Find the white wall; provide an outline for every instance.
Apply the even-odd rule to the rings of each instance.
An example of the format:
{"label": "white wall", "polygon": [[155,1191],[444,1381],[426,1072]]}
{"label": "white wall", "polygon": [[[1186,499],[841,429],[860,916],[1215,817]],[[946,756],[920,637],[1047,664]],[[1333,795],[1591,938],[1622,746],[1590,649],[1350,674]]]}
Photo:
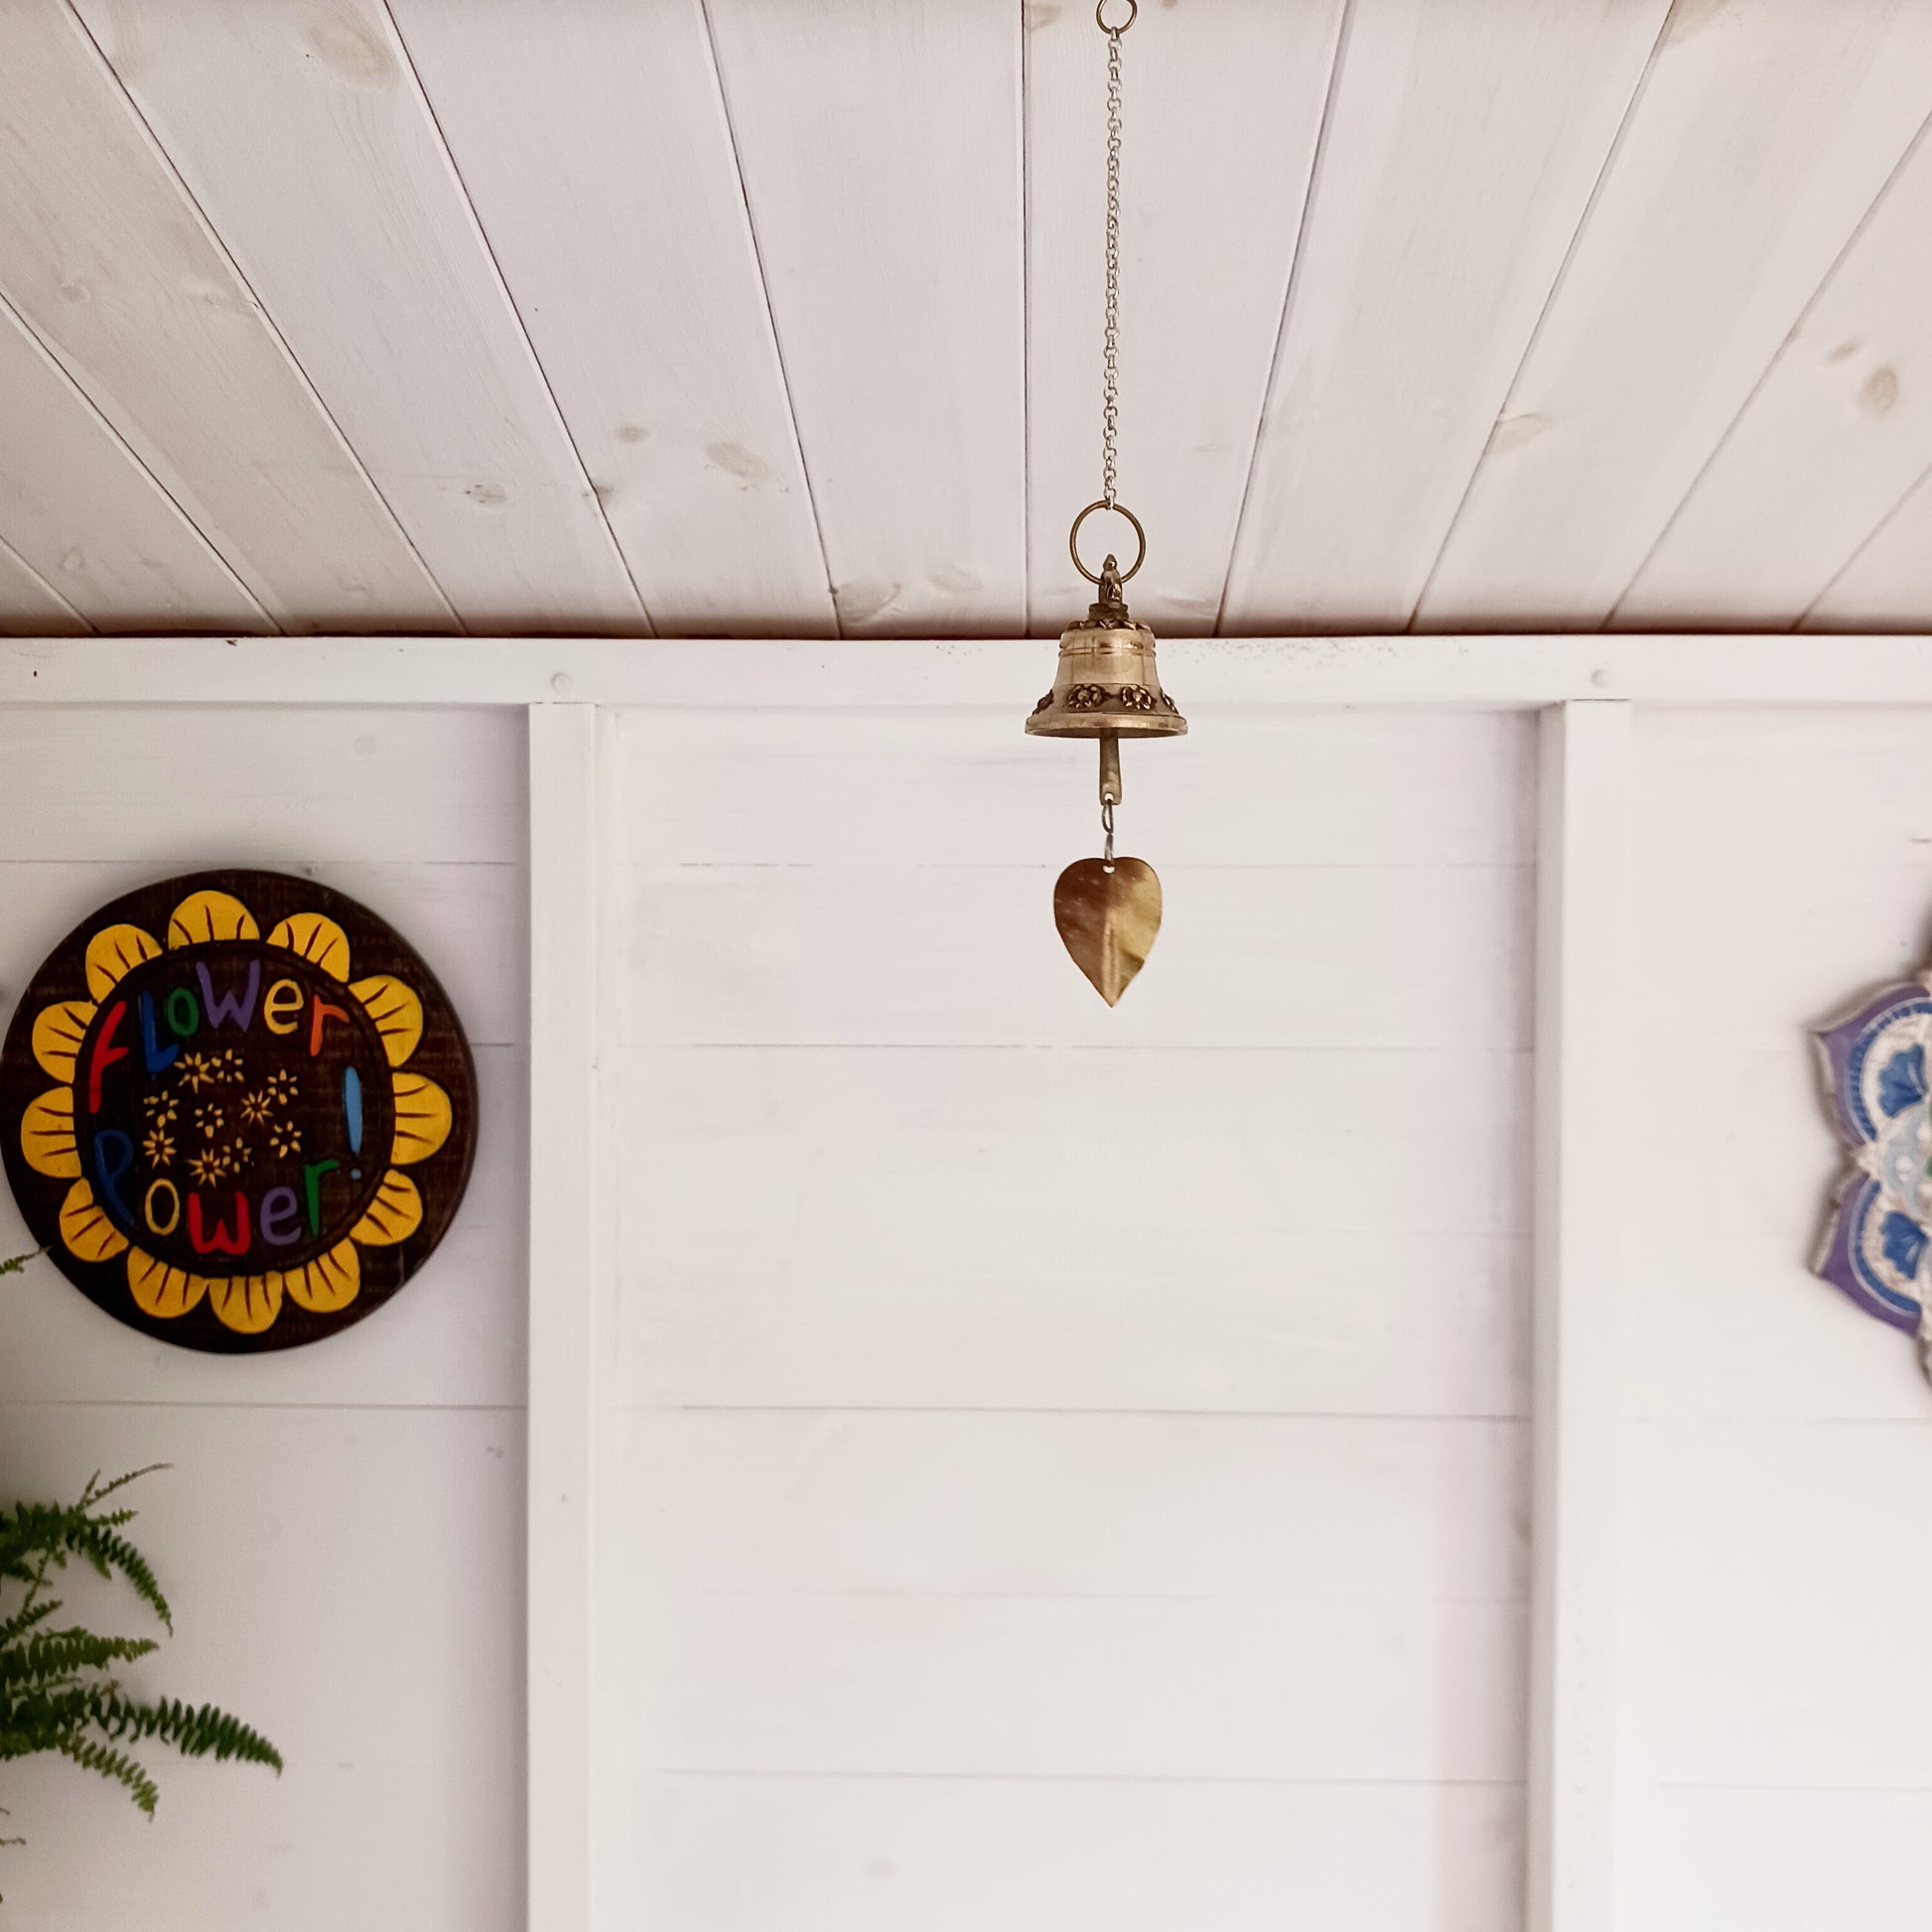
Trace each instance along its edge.
{"label": "white wall", "polygon": [[1932,1676],[1921,1631],[1932,1594],[1932,1402],[1909,1337],[1873,1321],[1804,1267],[1841,1155],[1821,1102],[1805,1027],[1835,1014],[1862,990],[1919,971],[1932,955],[1932,744],[1922,708],[1886,711],[1640,712],[1636,839],[1636,1129],[1625,1311],[1623,1716],[1626,1780],[1619,1926],[1631,1932],[1814,1932],[1827,1925],[1917,1932],[1926,1923],[1925,1875],[1932,1851]]}
{"label": "white wall", "polygon": [[1529,988],[1534,724],[1521,714],[1220,710],[1199,716],[1194,739],[1129,756],[1122,846],[1160,864],[1168,922],[1144,977],[1109,1015],[1059,950],[1048,904],[1056,865],[1095,849],[1092,749],[1025,742],[1010,714],[746,711],[619,713],[615,1101],[619,1293],[597,1541],[600,1753],[596,1923],[707,1932],[1277,1928],[1285,1919],[1385,1932],[1509,1932],[1521,1922]]}
{"label": "white wall", "polygon": [[[607,717],[607,1003],[600,1039],[615,1191],[617,1299],[597,1309],[595,1925],[714,1932],[1328,1926],[1390,1932],[1512,1932],[1522,1921],[1533,714],[1197,705],[1197,737],[1130,758],[1124,845],[1161,865],[1169,923],[1145,977],[1109,1016],[1058,951],[1045,904],[1054,865],[1092,848],[1090,754],[1019,740],[1010,714],[937,701],[902,713],[826,709],[827,664],[773,648],[763,670],[799,707],[620,710]],[[156,1825],[66,1766],[14,1767],[0,1885],[23,1926],[511,1928],[522,1923],[525,789],[521,688],[504,711],[17,707],[0,715],[0,993],[10,1002],[56,937],[114,892],[213,860],[311,869],[401,924],[446,979],[478,1044],[485,1107],[478,1183],[445,1249],[391,1309],[314,1350],[241,1361],[185,1355],[112,1324],[48,1270],[0,1289],[0,1473],[21,1494],[161,1456],[142,1519],[183,1630],[141,1680],[241,1709],[290,1751],[288,1777],[166,1762]],[[1932,952],[1932,785],[1921,710],[1821,709],[1810,645],[1590,641],[1605,666],[1560,644],[1330,647],[1229,658],[1222,684],[1408,678],[1576,698],[1633,679],[1776,688],[1814,709],[1637,710],[1631,1175],[1622,1304],[1616,1932],[1904,1932],[1932,1843],[1932,1684],[1915,1639],[1932,1575],[1917,1523],[1932,1406],[1907,1340],[1847,1307],[1803,1267],[1838,1151],[1818,1105],[1802,1025]],[[378,696],[395,673],[372,645],[231,661],[252,689],[341,660]],[[1838,643],[1829,676],[1911,680],[1881,646]],[[81,675],[79,654],[22,656],[19,677]],[[909,676],[982,676],[946,650]],[[636,675],[682,676],[674,645]]]}
{"label": "white wall", "polygon": [[[166,708],[0,711],[0,997],[9,1009],[53,944],[103,900],[145,882],[221,863],[299,871],[355,896],[409,936],[446,985],[475,1044],[482,1099],[479,1161],[466,1206],[442,1248],[390,1306],[323,1344],[250,1359],[200,1355],[149,1339],[100,1312],[47,1264],[0,1285],[0,1483],[9,1498],[71,1496],[93,1470],[172,1462],[138,1486],[135,1534],[173,1601],[179,1635],[126,1677],[135,1687],[225,1704],[272,1735],[289,1761],[285,1776],[152,1756],[163,1799],[149,1826],[117,1790],[61,1761],[8,1766],[8,1827],[30,1843],[0,1855],[8,1921],[43,1932],[97,1932],[114,1924],[177,1932],[259,1925],[283,1932],[408,1927],[410,1932],[498,1932],[522,1924],[522,1569],[525,1284],[525,803],[523,718],[516,711]],[[91,1623],[145,1634],[145,1610],[79,1582],[68,1598]],[[5,1252],[29,1245],[10,1198],[0,1210]]]}

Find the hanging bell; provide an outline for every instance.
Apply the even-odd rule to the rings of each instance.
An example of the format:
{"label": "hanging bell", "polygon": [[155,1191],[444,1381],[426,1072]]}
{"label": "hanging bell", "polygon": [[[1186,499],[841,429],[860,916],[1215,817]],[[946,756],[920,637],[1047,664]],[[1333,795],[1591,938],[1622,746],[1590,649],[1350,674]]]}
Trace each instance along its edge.
{"label": "hanging bell", "polygon": [[1084,618],[1062,631],[1053,686],[1035,708],[1026,725],[1027,734],[1066,738],[1165,738],[1186,734],[1187,723],[1159,681],[1154,631],[1130,618],[1115,556],[1109,555],[1097,580],[1099,595]]}

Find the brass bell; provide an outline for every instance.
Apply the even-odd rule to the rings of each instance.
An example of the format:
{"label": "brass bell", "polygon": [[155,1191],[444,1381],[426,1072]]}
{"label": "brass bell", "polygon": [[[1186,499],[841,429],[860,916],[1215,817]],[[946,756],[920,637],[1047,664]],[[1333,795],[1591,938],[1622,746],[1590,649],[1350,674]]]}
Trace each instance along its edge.
{"label": "brass bell", "polygon": [[1165,738],[1186,734],[1187,723],[1159,681],[1154,631],[1129,617],[1116,558],[1109,554],[1098,579],[1099,595],[1084,618],[1062,632],[1053,686],[1026,721],[1029,735],[1099,739]]}

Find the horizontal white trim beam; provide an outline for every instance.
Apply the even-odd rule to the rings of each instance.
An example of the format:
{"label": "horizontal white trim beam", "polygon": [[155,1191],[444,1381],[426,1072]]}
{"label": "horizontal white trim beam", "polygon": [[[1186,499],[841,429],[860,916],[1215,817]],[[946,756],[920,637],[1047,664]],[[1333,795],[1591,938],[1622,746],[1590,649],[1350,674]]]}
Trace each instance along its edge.
{"label": "horizontal white trim beam", "polygon": [[[557,701],[611,705],[1026,709],[1051,677],[1051,641],[532,639],[376,637],[245,638],[159,637],[0,639],[0,703],[186,703],[519,706]],[[1164,680],[1183,706],[1368,704],[1525,708],[1603,698],[1663,704],[1833,705],[1932,703],[1932,639],[1925,636],[1651,636],[1591,635],[1171,640],[1163,644]]]}

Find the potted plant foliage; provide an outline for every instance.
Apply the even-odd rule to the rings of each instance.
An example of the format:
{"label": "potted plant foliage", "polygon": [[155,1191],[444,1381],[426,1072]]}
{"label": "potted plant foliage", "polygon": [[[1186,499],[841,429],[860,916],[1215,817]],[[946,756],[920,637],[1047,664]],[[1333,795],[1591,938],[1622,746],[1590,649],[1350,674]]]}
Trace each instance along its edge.
{"label": "potted plant foliage", "polygon": [[103,1576],[122,1580],[172,1633],[172,1612],[147,1561],[123,1533],[135,1513],[114,1497],[148,1470],[137,1470],[105,1482],[95,1475],[71,1504],[21,1502],[0,1511],[0,1760],[53,1751],[119,1784],[143,1812],[153,1816],[158,1786],[132,1750],[145,1742],[169,1746],[184,1755],[242,1760],[282,1768],[280,1753],[255,1730],[213,1705],[191,1706],[174,1699],[149,1700],[127,1695],[112,1672],[158,1649],[156,1639],[102,1635],[56,1620],[64,1606],[49,1590],[50,1581],[77,1557]]}

